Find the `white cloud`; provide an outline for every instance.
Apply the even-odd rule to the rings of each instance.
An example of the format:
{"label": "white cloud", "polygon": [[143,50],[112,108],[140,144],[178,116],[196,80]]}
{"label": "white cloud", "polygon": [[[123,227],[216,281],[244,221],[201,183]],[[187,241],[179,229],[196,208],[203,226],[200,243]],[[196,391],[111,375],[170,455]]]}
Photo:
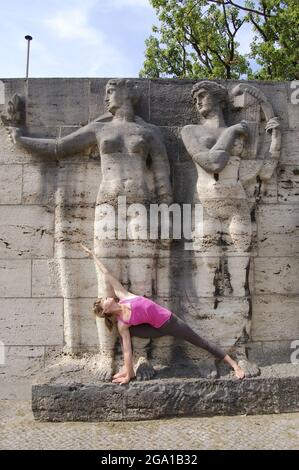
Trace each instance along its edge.
{"label": "white cloud", "polygon": [[[123,74],[130,73],[130,68],[127,58],[112,44],[110,39],[99,27],[95,28],[90,23],[91,14],[94,1],[90,1],[82,7],[76,6],[71,9],[61,11],[43,21],[53,37],[56,44],[63,42],[61,49],[64,49],[63,55],[68,54],[68,62],[72,62],[69,73],[75,74],[71,70],[78,67],[77,63],[74,63],[74,57],[79,58],[81,73],[88,76],[122,76]],[[63,59],[59,57],[60,62],[63,70]]]}
{"label": "white cloud", "polygon": [[108,0],[108,4],[112,5],[114,8],[133,7],[142,8],[146,8],[151,7],[149,1],[150,0]]}
{"label": "white cloud", "polygon": [[53,32],[63,39],[70,39],[74,40],[79,38],[91,44],[95,44],[102,39],[99,31],[92,27],[88,25],[88,11],[78,7],[73,9],[69,10],[62,11],[55,15],[51,18],[44,20],[44,24],[50,28]]}

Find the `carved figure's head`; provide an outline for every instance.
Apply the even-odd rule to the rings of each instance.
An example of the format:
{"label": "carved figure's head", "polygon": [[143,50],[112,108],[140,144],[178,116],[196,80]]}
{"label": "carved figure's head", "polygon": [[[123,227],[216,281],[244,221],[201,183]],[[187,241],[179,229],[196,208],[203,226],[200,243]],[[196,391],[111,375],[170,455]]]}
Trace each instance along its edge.
{"label": "carved figure's head", "polygon": [[242,153],[245,145],[245,140],[247,139],[247,135],[243,134],[245,135],[239,135],[235,140],[230,151],[230,154],[233,156],[241,156]]}
{"label": "carved figure's head", "polygon": [[114,322],[115,312],[116,308],[118,305],[118,299],[113,297],[103,297],[101,298],[97,298],[93,305],[93,311],[95,315],[101,318],[105,318],[105,323],[109,330],[111,330],[113,326]]}
{"label": "carved figure's head", "polygon": [[115,111],[127,103],[125,102],[130,102],[134,107],[138,102],[140,98],[140,94],[138,91],[136,86],[133,81],[125,79],[112,79],[107,82],[106,89],[105,103],[109,112],[115,115]]}
{"label": "carved figure's head", "polygon": [[192,92],[192,96],[198,111],[203,117],[207,117],[215,108],[219,108],[223,109],[226,103],[228,94],[226,88],[219,84],[215,82],[206,81],[202,81],[197,83],[193,86]]}

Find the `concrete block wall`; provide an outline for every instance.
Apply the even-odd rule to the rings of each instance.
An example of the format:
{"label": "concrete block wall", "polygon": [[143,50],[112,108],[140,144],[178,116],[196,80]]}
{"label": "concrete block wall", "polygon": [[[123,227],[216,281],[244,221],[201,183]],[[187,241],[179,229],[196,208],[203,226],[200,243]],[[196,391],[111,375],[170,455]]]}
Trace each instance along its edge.
{"label": "concrete block wall", "polygon": [[[11,142],[5,128],[0,125],[0,341],[4,344],[5,363],[0,365],[0,398],[29,398],[31,380],[44,366],[50,351],[63,349],[64,297],[75,303],[81,325],[81,345],[86,348],[97,348],[97,338],[91,307],[98,290],[93,262],[85,257],[78,244],[83,240],[91,247],[93,240],[94,207],[101,177],[100,158],[97,151],[55,161],[55,157],[41,157],[15,147]],[[299,338],[299,135],[299,104],[292,104],[290,83],[253,82],[266,95],[280,119],[283,133],[282,153],[276,174],[268,184],[263,186],[261,201],[256,214],[256,232],[250,276],[252,303],[251,337],[249,345],[252,358],[261,364],[272,359],[276,361],[289,361],[291,341]],[[26,121],[29,134],[38,137],[57,137],[66,135],[104,112],[104,99],[106,79],[29,79],[27,84],[21,79],[1,79],[0,112],[5,114],[8,101],[16,93],[26,96]],[[192,203],[196,177],[195,168],[180,139],[181,126],[199,122],[191,97],[191,91],[194,81],[160,80],[136,80],[143,96],[136,113],[147,121],[159,126],[164,138],[171,167],[171,178],[176,202]],[[201,298],[190,300],[200,313],[198,318],[191,313],[185,295],[185,285],[197,275],[204,281],[204,274],[194,271],[194,265],[187,252],[172,250],[170,293],[163,271],[167,272],[167,259],[161,259],[157,277],[158,299],[192,321],[200,331],[218,341],[225,339],[226,330],[238,329],[232,313],[243,308],[241,299],[232,298],[222,313],[217,330],[213,329],[206,318],[213,307],[213,299],[205,296],[205,286],[202,282]],[[237,82],[226,82],[227,88],[232,88]]]}

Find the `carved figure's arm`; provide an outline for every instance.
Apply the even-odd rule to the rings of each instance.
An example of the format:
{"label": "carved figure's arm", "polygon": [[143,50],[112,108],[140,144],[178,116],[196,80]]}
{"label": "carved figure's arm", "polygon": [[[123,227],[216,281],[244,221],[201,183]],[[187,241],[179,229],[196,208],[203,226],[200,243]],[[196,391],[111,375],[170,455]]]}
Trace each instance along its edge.
{"label": "carved figure's arm", "polygon": [[65,137],[57,139],[48,139],[28,137],[21,135],[21,130],[17,128],[11,128],[11,133],[14,143],[27,149],[38,153],[41,155],[51,155],[59,157],[75,154],[95,144],[96,143],[95,122],[92,122]]}
{"label": "carved figure's arm", "polygon": [[[181,133],[184,144],[188,152],[191,156],[194,162],[201,166],[204,170],[210,173],[218,173],[225,167],[230,157],[230,150],[236,137],[241,134],[247,134],[247,124],[243,121],[238,124],[225,129],[220,136],[214,146],[210,149],[204,146],[202,137],[204,137],[205,130],[202,125],[199,130],[199,126],[189,125],[191,126],[186,126],[182,129]],[[203,132],[203,136],[199,135]]]}
{"label": "carved figure's arm", "polygon": [[224,130],[218,139],[215,145],[210,149],[209,154],[209,162],[213,172],[218,172],[222,170],[226,165],[230,157],[230,151],[232,146],[235,139],[238,135],[248,135],[248,127],[246,121],[242,121],[235,125],[231,126]]}
{"label": "carved figure's arm", "polygon": [[272,134],[271,142],[269,152],[269,157],[265,159],[262,167],[259,173],[259,177],[263,180],[267,181],[271,178],[275,170],[280,156],[281,148],[281,135],[280,124],[278,119],[279,118],[275,117],[270,119],[267,123],[265,130]]}

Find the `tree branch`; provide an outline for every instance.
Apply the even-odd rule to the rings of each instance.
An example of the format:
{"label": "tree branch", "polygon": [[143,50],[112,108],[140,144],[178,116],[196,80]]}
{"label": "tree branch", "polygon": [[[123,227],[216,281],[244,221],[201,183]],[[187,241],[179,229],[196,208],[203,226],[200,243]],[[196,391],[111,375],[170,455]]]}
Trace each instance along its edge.
{"label": "tree branch", "polygon": [[255,27],[262,36],[266,42],[267,40],[268,42],[268,38],[266,34],[257,22],[253,19],[253,15],[250,14],[249,16],[250,20]]}
{"label": "tree branch", "polygon": [[[246,7],[235,3],[231,0],[208,0],[209,2],[218,4],[219,5],[224,4],[233,6],[241,10],[257,14],[264,17],[270,17],[275,16],[264,12],[262,11]],[[195,3],[198,4],[198,2]]]}

